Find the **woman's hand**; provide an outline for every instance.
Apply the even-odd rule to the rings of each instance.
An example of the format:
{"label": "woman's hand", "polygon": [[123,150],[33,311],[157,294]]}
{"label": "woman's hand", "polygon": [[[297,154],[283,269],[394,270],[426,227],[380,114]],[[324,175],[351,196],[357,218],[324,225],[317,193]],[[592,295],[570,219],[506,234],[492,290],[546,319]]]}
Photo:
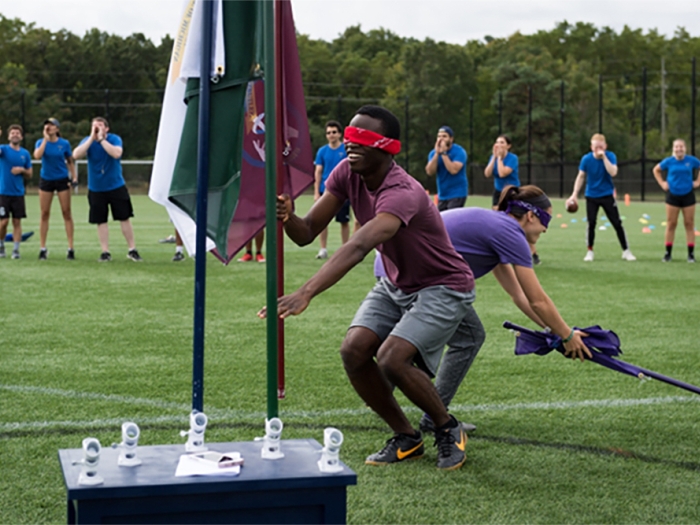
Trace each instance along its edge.
{"label": "woman's hand", "polygon": [[587,358],[585,357],[592,358],[592,354],[588,348],[583,342],[582,338],[589,336],[584,332],[575,330],[571,340],[563,344],[565,350],[564,355],[573,359],[579,359],[583,362]]}

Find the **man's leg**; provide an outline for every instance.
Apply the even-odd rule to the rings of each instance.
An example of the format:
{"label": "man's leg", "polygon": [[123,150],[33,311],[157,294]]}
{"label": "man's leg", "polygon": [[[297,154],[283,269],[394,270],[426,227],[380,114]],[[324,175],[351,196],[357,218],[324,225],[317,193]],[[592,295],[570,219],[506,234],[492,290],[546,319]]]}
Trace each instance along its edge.
{"label": "man's leg", "polygon": [[7,230],[9,222],[9,217],[0,219],[0,240],[3,244],[7,234]]}
{"label": "man's leg", "polygon": [[265,231],[261,230],[255,237],[255,241],[256,253],[255,258],[256,262],[262,263],[266,261],[262,253],[262,248],[264,243]]}
{"label": "man's leg", "polygon": [[253,261],[253,252],[252,254],[253,246],[253,241],[249,241],[245,246],[245,251],[244,255],[240,258],[239,257],[238,262],[248,262]]}
{"label": "man's leg", "polygon": [[13,217],[12,221],[13,225],[13,238],[15,249],[19,250],[19,243],[21,243],[22,235],[21,218]]}
{"label": "man's leg", "polygon": [[[439,469],[452,470],[460,468],[464,463],[466,459],[465,449],[467,440],[467,436],[462,426],[455,418],[450,416],[431,381],[428,375],[413,364],[419,351],[414,345],[399,337],[389,336],[379,349],[377,359],[380,368],[389,381],[396,385],[411,401],[429,415],[435,423],[435,444],[438,450],[437,465]],[[401,460],[400,454],[405,452],[403,446],[396,450],[395,455]],[[420,447],[422,455],[422,442],[413,446]],[[420,438],[420,433],[417,433],[415,439]]]}
{"label": "man's leg", "polygon": [[586,201],[587,229],[587,246],[589,250],[593,250],[595,239],[595,230],[597,222],[597,216],[599,205],[597,201],[591,198],[587,198]]}
{"label": "man's leg", "polygon": [[341,223],[341,238],[342,244],[344,244],[348,242],[350,235],[349,221],[344,223]]}
{"label": "man's leg", "polygon": [[12,222],[13,224],[13,246],[12,259],[20,259],[20,245],[22,237],[21,218],[13,216]]}
{"label": "man's leg", "polygon": [[327,250],[327,248],[328,228],[325,228],[319,235],[320,248],[323,250]]}
{"label": "man's leg", "polygon": [[101,250],[104,254],[109,252],[109,236],[108,223],[104,222],[106,223],[101,223],[97,224],[97,228],[99,243],[100,241]]}
{"label": "man's leg", "polygon": [[367,405],[379,415],[390,427],[396,433],[413,434],[415,431],[400,407],[393,395],[391,386],[373,358],[381,344],[380,338],[370,329],[358,325],[349,329],[341,347],[340,351],[346,373],[354,389]]}
{"label": "man's leg", "polygon": [[395,336],[389,336],[379,349],[377,355],[377,362],[380,369],[389,381],[398,387],[410,401],[428,414],[438,427],[448,422],[450,418],[445,407],[428,375],[413,364],[418,351],[414,345],[403,339]]}
{"label": "man's leg", "polygon": [[350,216],[350,205],[349,200],[346,200],[336,216],[336,222],[340,223],[341,227],[341,241],[343,245],[348,241],[350,232],[349,228]]}
{"label": "man's leg", "polygon": [[611,196],[603,201],[602,206],[608,219],[615,230],[621,247],[623,251],[628,250],[629,246],[620,216],[618,207],[614,197]]}
{"label": "man's leg", "polygon": [[174,236],[175,240],[176,250],[174,255],[172,259],[175,262],[182,261],[185,257],[183,251],[183,241],[177,229],[175,229]]}
{"label": "man's leg", "polygon": [[586,198],[586,217],[587,215],[586,231],[587,253],[583,261],[592,262],[594,259],[593,249],[595,240],[595,236],[597,217],[599,206],[597,199],[590,198]]}
{"label": "man's leg", "polygon": [[135,249],[135,243],[132,224],[129,219],[120,221],[121,230],[130,251]]}

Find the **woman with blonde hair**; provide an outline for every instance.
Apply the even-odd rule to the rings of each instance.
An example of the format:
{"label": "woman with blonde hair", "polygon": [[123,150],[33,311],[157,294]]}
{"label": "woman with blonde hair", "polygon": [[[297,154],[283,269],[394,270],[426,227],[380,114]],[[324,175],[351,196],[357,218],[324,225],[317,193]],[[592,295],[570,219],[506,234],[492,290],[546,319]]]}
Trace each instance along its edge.
{"label": "woman with blonde hair", "polygon": [[[700,167],[700,160],[694,156],[686,155],[686,142],[682,139],[676,139],[673,143],[673,155],[664,159],[653,168],[653,174],[659,185],[666,193],[666,206],[667,224],[665,234],[665,253],[661,261],[666,262],[671,262],[673,243],[680,213],[682,212],[684,221],[688,254],[686,259],[690,263],[695,263],[694,252],[695,229],[694,222],[696,200],[694,190],[700,186],[700,175],[697,171]],[[662,178],[665,171],[666,179]]]}

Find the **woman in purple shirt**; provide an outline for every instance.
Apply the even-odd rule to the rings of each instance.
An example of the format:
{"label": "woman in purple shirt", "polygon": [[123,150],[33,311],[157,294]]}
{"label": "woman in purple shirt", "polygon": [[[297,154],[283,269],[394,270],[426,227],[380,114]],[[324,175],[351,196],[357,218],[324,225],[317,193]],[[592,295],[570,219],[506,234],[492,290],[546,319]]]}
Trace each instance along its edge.
{"label": "woman in purple shirt", "polygon": [[[476,208],[465,208],[445,211],[441,214],[449,237],[455,249],[471,267],[475,279],[492,272],[505,291],[509,294],[518,308],[540,327],[548,328],[563,340],[566,355],[584,360],[584,356],[592,357],[582,340],[583,333],[572,329],[563,319],[552,301],[543,289],[533,269],[529,246],[536,243],[540,235],[546,231],[551,218],[551,202],[540,188],[529,185],[520,187],[508,186],[503,189],[498,205],[498,211]],[[465,319],[449,342],[436,377],[435,386],[446,407],[450,403],[484,341],[484,332],[474,329],[481,324],[472,319]],[[421,429],[428,432],[433,424],[425,414],[421,420]]]}

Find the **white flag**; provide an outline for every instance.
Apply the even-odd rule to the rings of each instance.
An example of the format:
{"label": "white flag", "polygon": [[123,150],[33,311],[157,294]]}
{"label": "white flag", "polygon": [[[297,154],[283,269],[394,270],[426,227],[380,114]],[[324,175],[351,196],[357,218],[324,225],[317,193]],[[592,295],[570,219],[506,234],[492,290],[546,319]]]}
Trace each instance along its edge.
{"label": "white flag", "polygon": [[[193,257],[196,253],[196,222],[181,209],[168,200],[168,196],[172,180],[185,118],[187,106],[184,101],[187,79],[200,77],[202,34],[201,30],[202,22],[203,0],[185,0],[179,25],[176,33],[163,102],[149,193],[151,199],[165,207],[188,252]],[[213,0],[215,36],[213,40],[211,74],[212,79],[223,75],[225,62],[223,32],[222,8],[220,0]],[[216,244],[208,237],[206,243],[207,251],[214,249]]]}

